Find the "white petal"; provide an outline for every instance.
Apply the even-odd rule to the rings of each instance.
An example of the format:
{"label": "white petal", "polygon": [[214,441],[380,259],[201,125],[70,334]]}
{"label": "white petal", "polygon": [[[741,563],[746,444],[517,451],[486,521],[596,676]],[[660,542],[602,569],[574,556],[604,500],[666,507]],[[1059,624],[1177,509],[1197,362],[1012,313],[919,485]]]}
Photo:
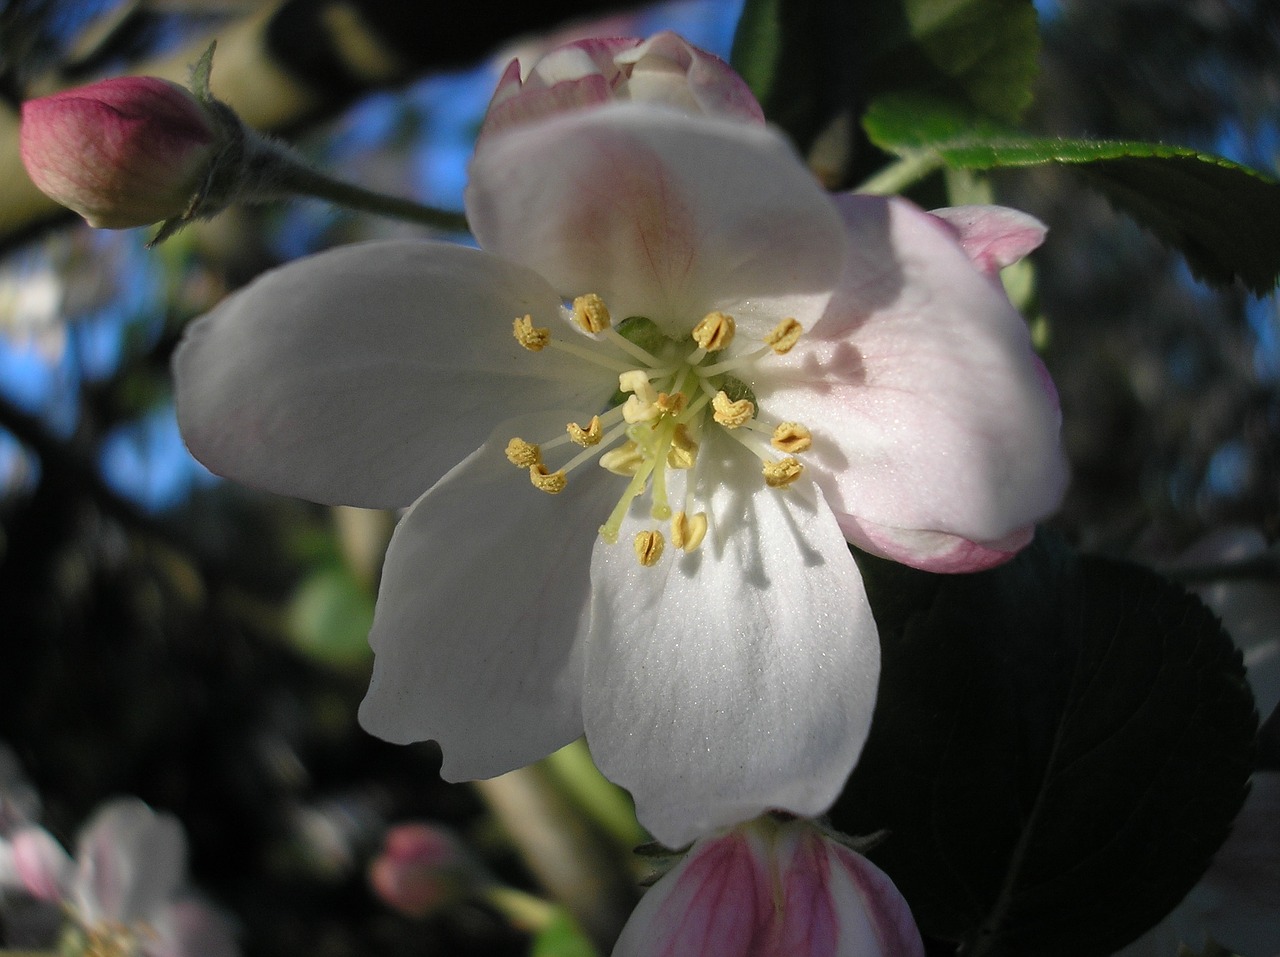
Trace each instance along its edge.
{"label": "white petal", "polygon": [[146,918],[167,904],[184,878],[186,866],[186,842],[180,823],[170,815],[156,813],[142,801],[130,798],[113,801],[98,810],[82,831],[77,847],[74,895],[77,906],[90,922],[111,921],[130,922]]}
{"label": "white petal", "polygon": [[1055,393],[1031,347],[1025,324],[995,280],[975,268],[945,225],[902,200],[863,196],[838,197],[849,230],[851,255],[840,290],[823,320],[782,362],[764,365],[755,386],[762,408],[775,418],[802,421],[814,432],[815,446],[807,457],[836,513],[904,532],[937,532],[978,543],[999,543],[1057,508],[1068,474],[1059,439],[1060,416]]}
{"label": "white petal", "polygon": [[512,335],[512,320],[527,313],[541,326],[560,324],[560,301],[546,283],[529,271],[473,249],[440,243],[388,242],[345,247],[303,259],[263,276],[190,327],[175,359],[178,416],[184,439],[199,460],[216,472],[265,489],[334,504],[392,507],[407,505],[480,442],[497,423],[520,412],[571,405],[584,390],[609,391],[610,372],[588,367],[548,348],[535,355],[521,348]]}
{"label": "white petal", "polygon": [[616,316],[646,315],[670,334],[686,335],[707,312],[718,309],[734,314],[742,333],[760,336],[787,315],[809,325],[822,311],[839,274],[844,246],[843,230],[828,198],[785,140],[772,130],[739,121],[688,117],[665,109],[618,103],[560,116],[507,133],[487,143],[473,161],[467,199],[468,217],[483,247],[538,271],[564,296],[599,293]]}
{"label": "white petal", "polygon": [[875,698],[879,667],[879,643],[860,577],[833,516],[804,479],[783,492],[764,488],[756,458],[713,431],[699,454],[702,474],[735,479],[718,483],[710,494],[711,529],[698,552],[666,556],[652,568],[640,568],[629,544],[635,531],[656,524],[633,517],[625,523],[618,546],[597,545],[591,571],[594,590],[584,711],[588,742],[602,772],[633,793],[640,821],[664,844],[677,847],[715,828],[750,818],[774,807],[809,816],[824,812],[839,792],[865,741]]}
{"label": "white petal", "polygon": [[580,635],[588,602],[590,553],[599,526],[622,487],[619,479],[591,464],[571,473],[567,489],[556,496],[540,492],[504,456],[505,443],[516,434],[531,440],[563,433],[568,414],[542,414],[502,426],[489,441],[424,495],[403,518],[388,549],[370,642],[377,656],[370,688],[359,712],[362,725],[372,733],[396,743],[434,739],[444,748],[443,775],[451,780],[493,776],[539,759],[582,733],[580,701],[582,672]]}

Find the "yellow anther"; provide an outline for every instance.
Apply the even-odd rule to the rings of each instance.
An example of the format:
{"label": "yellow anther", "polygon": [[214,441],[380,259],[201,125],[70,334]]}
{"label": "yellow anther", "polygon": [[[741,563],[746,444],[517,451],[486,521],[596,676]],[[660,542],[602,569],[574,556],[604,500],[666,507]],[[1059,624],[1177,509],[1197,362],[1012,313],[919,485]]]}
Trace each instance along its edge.
{"label": "yellow anther", "polygon": [[656,402],[657,394],[650,381],[648,372],[642,369],[634,369],[627,372],[621,373],[618,378],[620,391],[634,394],[646,402],[651,403]]}
{"label": "yellow anther", "polygon": [[707,314],[693,329],[692,336],[697,345],[708,352],[714,352],[726,348],[731,342],[735,333],[735,321],[731,316],[721,312],[716,311]]}
{"label": "yellow anther", "polygon": [[776,427],[772,435],[771,444],[775,449],[791,454],[802,453],[812,447],[812,436],[808,428],[801,424],[794,422],[783,422]]}
{"label": "yellow anther", "polygon": [[524,468],[542,464],[541,448],[536,444],[530,443],[518,437],[513,437],[509,442],[506,448],[506,455],[509,461],[517,467]]}
{"label": "yellow anther", "polygon": [[645,530],[637,533],[634,539],[633,546],[637,559],[643,567],[650,567],[656,564],[662,556],[665,543],[661,532],[656,530]]}
{"label": "yellow anther", "polygon": [[682,511],[674,515],[671,522],[671,538],[673,546],[687,552],[691,552],[698,548],[707,533],[708,523],[706,514],[701,512],[690,516]]}
{"label": "yellow anther", "polygon": [[574,298],[573,303],[573,316],[576,322],[587,332],[595,334],[603,331],[611,326],[611,318],[608,310],[603,300],[596,294],[591,293]]}
{"label": "yellow anther", "polygon": [[803,328],[797,320],[789,317],[783,320],[765,337],[764,341],[778,354],[785,354],[794,346],[803,332]]}
{"label": "yellow anther", "polygon": [[603,437],[603,428],[599,417],[594,415],[586,429],[575,423],[571,422],[566,425],[566,429],[572,441],[582,447],[589,447],[597,445]]}
{"label": "yellow anther", "polygon": [[804,466],[791,455],[779,460],[763,463],[762,472],[766,485],[772,488],[780,488],[788,486],[796,481],[803,472]]}
{"label": "yellow anther", "polygon": [[563,469],[550,474],[543,464],[536,464],[529,467],[529,474],[532,484],[540,490],[549,494],[557,494],[565,489],[567,482],[566,474]]}
{"label": "yellow anther", "polygon": [[548,343],[550,339],[550,329],[543,327],[539,328],[533,326],[532,317],[528,314],[523,317],[515,318],[513,324],[513,335],[522,347],[530,351],[541,351]]}
{"label": "yellow anther", "polygon": [[671,437],[671,442],[666,461],[668,466],[675,469],[691,469],[695,461],[698,445],[690,436],[686,425],[682,423],[676,426]]}
{"label": "yellow anther", "polygon": [[647,402],[637,395],[632,395],[627,399],[622,408],[623,418],[627,423],[632,424],[651,422],[661,416],[662,412],[656,402]]}
{"label": "yellow anther", "polygon": [[755,405],[749,400],[744,398],[736,401],[731,400],[725,391],[721,390],[712,398],[713,416],[714,420],[727,428],[733,429],[741,426],[754,417],[755,413]]}
{"label": "yellow anther", "polygon": [[661,413],[669,415],[678,415],[687,405],[687,396],[682,392],[677,391],[669,394],[664,392],[658,393],[655,403]]}
{"label": "yellow anther", "polygon": [[643,463],[644,457],[638,445],[633,441],[629,441],[618,447],[610,450],[601,455],[599,459],[599,465],[609,471],[619,475],[628,476],[633,476]]}

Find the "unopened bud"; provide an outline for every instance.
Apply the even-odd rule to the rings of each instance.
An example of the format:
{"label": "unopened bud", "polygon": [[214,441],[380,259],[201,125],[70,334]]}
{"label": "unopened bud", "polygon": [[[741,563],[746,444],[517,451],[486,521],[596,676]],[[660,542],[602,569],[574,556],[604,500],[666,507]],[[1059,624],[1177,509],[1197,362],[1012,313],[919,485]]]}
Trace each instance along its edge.
{"label": "unopened bud", "polygon": [[160,77],[130,77],[110,79],[26,102],[22,108],[20,143],[22,161],[35,185],[54,200],[82,215],[91,226],[106,228],[136,227],[183,215],[200,191],[220,150],[218,127],[208,108],[191,92]]}
{"label": "unopened bud", "polygon": [[394,826],[387,831],[382,852],[370,865],[369,880],[375,893],[386,905],[407,916],[421,918],[437,913],[475,890],[480,876],[478,869],[460,842],[444,829],[425,824],[412,823]]}

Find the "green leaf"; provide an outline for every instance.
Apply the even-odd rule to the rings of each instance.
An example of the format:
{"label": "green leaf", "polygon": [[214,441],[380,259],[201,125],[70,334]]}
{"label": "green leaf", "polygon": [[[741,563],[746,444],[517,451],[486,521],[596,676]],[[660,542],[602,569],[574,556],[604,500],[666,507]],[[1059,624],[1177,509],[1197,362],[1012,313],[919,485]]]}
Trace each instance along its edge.
{"label": "green leaf", "polygon": [[1036,13],[1032,0],[878,0],[848,5],[859,9],[855,35],[865,101],[871,101],[885,94],[927,95],[962,104],[980,115],[1015,122],[1032,100],[1040,43]]}
{"label": "green leaf", "polygon": [[1223,285],[1238,279],[1256,294],[1268,294],[1280,279],[1280,184],[1247,167],[1184,147],[1140,142],[1042,138],[1015,132],[964,107],[929,98],[891,96],[875,102],[864,117],[864,128],[876,146],[902,156],[935,155],[953,169],[982,170],[1056,164],[1071,166],[1121,210],[1185,257],[1195,276]]}
{"label": "green leaf", "polygon": [[925,935],[960,943],[969,957],[1099,957],[1110,954],[1162,918],[1200,877],[1245,798],[1256,720],[1239,653],[1212,614],[1185,590],[1136,565],[1075,554],[1043,535],[1012,563],[974,576],[934,576],[858,555],[881,631],[884,667],[871,738],[832,816],[835,827],[850,833],[890,832],[870,855],[903,890]]}
{"label": "green leaf", "polygon": [[529,957],[597,957],[597,952],[582,930],[567,912],[559,909],[548,925],[540,931],[534,939]]}
{"label": "green leaf", "polygon": [[367,637],[373,621],[374,597],[369,589],[344,565],[336,565],[313,572],[295,592],[287,611],[287,624],[289,633],[298,648],[310,656],[328,665],[340,667],[362,664],[368,661],[370,654]]}

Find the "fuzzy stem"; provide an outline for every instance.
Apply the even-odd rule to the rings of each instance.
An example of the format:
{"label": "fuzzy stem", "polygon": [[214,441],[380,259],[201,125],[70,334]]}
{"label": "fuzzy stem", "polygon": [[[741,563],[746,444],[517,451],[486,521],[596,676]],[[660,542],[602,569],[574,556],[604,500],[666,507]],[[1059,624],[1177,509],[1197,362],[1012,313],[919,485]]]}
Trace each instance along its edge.
{"label": "fuzzy stem", "polygon": [[906,156],[884,168],[866,180],[854,190],[858,193],[880,195],[889,195],[899,193],[945,165],[943,159],[934,152],[921,152]]}

